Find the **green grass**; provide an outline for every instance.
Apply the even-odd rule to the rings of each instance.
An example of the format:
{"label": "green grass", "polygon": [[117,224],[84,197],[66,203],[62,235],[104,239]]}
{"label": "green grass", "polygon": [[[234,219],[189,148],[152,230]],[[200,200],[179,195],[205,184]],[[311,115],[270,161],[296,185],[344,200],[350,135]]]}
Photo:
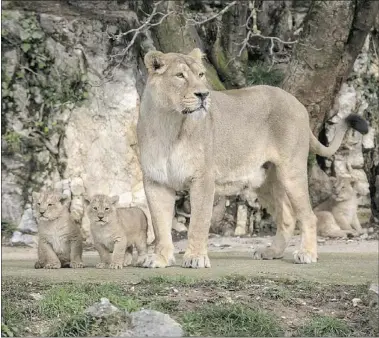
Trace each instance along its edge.
{"label": "green grass", "polygon": [[346,337],[351,335],[352,331],[345,322],[339,319],[327,316],[316,316],[300,329],[300,335],[308,337]]}
{"label": "green grass", "polygon": [[282,335],[282,330],[276,318],[269,314],[261,310],[253,309],[243,305],[237,305],[223,304],[221,305],[210,305],[200,308],[196,311],[186,313],[180,320],[187,334],[194,336],[217,336],[232,337],[236,336],[245,337],[274,337]]}
{"label": "green grass", "polygon": [[64,286],[58,285],[49,290],[39,304],[40,313],[48,318],[55,318],[64,315],[76,315],[83,312],[84,309],[96,302],[99,302],[102,297],[108,298],[110,302],[121,309],[124,309],[128,311],[135,311],[140,308],[140,304],[133,296],[126,294],[125,290],[120,286],[113,284],[102,284],[98,285],[94,284],[83,284],[81,285],[69,284]]}
{"label": "green grass", "polygon": [[284,79],[284,75],[279,69],[271,68],[268,64],[261,62],[255,62],[249,64],[246,75],[247,79],[247,85],[263,85],[280,86]]}

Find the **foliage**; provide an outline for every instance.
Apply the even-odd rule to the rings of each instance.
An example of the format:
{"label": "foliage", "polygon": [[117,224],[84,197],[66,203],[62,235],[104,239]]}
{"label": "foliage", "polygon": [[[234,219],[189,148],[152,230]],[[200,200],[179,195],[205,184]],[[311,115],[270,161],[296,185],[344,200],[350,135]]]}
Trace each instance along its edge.
{"label": "foliage", "polygon": [[[3,28],[2,35],[2,45],[5,50],[16,50],[18,62],[13,70],[6,60],[2,64],[2,116],[13,115],[20,116],[25,128],[39,133],[48,137],[53,129],[58,126],[57,115],[66,104],[78,104],[84,101],[88,96],[89,83],[85,74],[70,74],[66,71],[57,70],[53,56],[47,50],[46,37],[37,20],[33,14],[25,14],[25,18],[20,22],[18,37]],[[6,131],[8,139],[12,145],[17,145],[17,136],[9,127]],[[13,152],[19,149],[12,147]]]}
{"label": "foliage", "polygon": [[346,323],[339,319],[327,316],[315,316],[310,322],[303,326],[303,327],[300,331],[301,336],[312,337],[346,337],[351,335],[351,330]]}
{"label": "foliage", "polygon": [[260,310],[252,309],[246,306],[230,304],[225,304],[221,305],[210,305],[203,307],[197,311],[186,313],[181,321],[187,334],[199,336],[240,337],[273,337],[280,336],[282,331],[275,318],[271,315]]}
{"label": "foliage", "polygon": [[21,144],[21,140],[20,136],[17,132],[11,131],[8,130],[4,136],[4,139],[7,143],[8,150],[12,152],[16,152],[20,150]]}
{"label": "foliage", "polygon": [[8,222],[5,221],[1,221],[1,230],[2,238],[10,238],[15,230],[16,230],[17,226],[15,224]]}
{"label": "foliage", "polygon": [[247,75],[246,73],[247,81],[247,85],[263,85],[280,86],[284,78],[284,74],[278,69],[270,67],[267,63],[261,62],[253,62],[255,63],[250,63],[247,69]]}

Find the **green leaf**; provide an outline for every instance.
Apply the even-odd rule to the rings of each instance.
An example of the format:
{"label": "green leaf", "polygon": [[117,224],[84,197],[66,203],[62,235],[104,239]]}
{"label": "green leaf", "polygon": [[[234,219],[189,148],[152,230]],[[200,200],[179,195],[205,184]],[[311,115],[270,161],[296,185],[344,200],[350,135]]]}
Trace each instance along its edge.
{"label": "green leaf", "polygon": [[35,39],[41,39],[43,37],[43,33],[39,31],[36,31],[32,33],[32,38]]}
{"label": "green leaf", "polygon": [[44,127],[44,132],[46,135],[49,131],[49,128],[48,127]]}
{"label": "green leaf", "polygon": [[21,31],[20,33],[20,37],[22,41],[25,41],[29,39],[30,37],[30,36],[29,32],[25,31]]}
{"label": "green leaf", "polygon": [[45,68],[46,66],[47,65],[43,62],[38,62],[38,68],[41,69]]}
{"label": "green leaf", "polygon": [[88,92],[84,92],[83,95],[84,98],[88,98],[89,95]]}
{"label": "green leaf", "polygon": [[26,53],[30,50],[31,46],[31,45],[27,43],[23,43],[25,44],[22,44],[21,48],[24,52],[25,53]]}

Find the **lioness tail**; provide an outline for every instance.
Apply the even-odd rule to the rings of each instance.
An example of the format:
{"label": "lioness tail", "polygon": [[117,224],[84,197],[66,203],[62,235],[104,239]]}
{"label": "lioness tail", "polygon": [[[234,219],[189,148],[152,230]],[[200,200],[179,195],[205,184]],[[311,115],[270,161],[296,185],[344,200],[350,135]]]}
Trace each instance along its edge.
{"label": "lioness tail", "polygon": [[362,134],[368,134],[368,125],[367,121],[360,116],[356,114],[351,114],[337,124],[336,129],[335,135],[329,147],[326,147],[320,143],[316,137],[313,134],[311,130],[309,131],[310,137],[310,151],[324,157],[329,157],[333,155],[337,151],[341,144],[345,134],[348,129],[352,128],[356,130]]}

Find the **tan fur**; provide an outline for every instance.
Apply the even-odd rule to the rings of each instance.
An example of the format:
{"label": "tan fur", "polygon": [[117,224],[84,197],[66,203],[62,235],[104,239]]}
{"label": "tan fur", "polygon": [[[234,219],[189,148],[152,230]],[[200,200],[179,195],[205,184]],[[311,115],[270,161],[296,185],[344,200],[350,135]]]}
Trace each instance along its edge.
{"label": "tan fur", "polygon": [[338,149],[347,127],[345,120],[337,127],[337,135],[329,148],[323,147],[313,136],[310,130],[308,113],[303,105],[293,96],[277,87],[259,86],[235,90],[219,91],[209,91],[205,79],[201,52],[196,49],[188,55],[173,53],[149,52],[145,57],[145,64],[149,73],[147,83],[141,101],[137,132],[144,186],[156,238],[155,254],[145,261],[144,267],[165,267],[174,263],[173,245],[170,231],[176,190],[190,189],[191,216],[188,234],[188,246],[183,258],[183,267],[211,267],[207,252],[207,241],[215,192],[220,195],[229,195],[241,193],[246,189],[256,190],[260,200],[271,211],[277,224],[277,234],[270,248],[257,249],[253,256],[257,259],[281,258],[292,234],[297,219],[302,230],[301,248],[294,256],[296,263],[309,263],[317,261],[317,247],[316,218],[312,210],[308,194],[307,171],[307,156],[310,148],[317,153],[330,155],[330,150]]}
{"label": "tan fur", "polygon": [[318,219],[317,226],[318,235],[326,237],[345,237],[348,235],[356,236],[365,232],[361,226],[357,214],[357,200],[356,193],[352,185],[356,181],[350,178],[337,178],[334,182],[331,196],[321,204],[314,208],[314,211]]}
{"label": "tan fur", "polygon": [[79,226],[71,217],[66,196],[54,190],[49,189],[40,193],[33,192],[33,204],[38,224],[38,234],[39,238],[38,247],[38,260],[35,264],[35,268],[55,269],[63,267],[82,268],[84,267],[82,260],[82,238]]}
{"label": "tan fur", "polygon": [[138,254],[136,265],[142,265],[146,258],[147,252],[147,231],[148,227],[146,215],[140,208],[133,207],[129,208],[116,208],[116,203],[120,200],[118,196],[109,197],[109,196],[98,194],[87,200],[88,207],[87,211],[90,222],[90,230],[94,241],[94,245],[99,254],[101,262],[97,264],[97,268],[103,268],[120,269],[132,263],[133,245],[136,247]]}

